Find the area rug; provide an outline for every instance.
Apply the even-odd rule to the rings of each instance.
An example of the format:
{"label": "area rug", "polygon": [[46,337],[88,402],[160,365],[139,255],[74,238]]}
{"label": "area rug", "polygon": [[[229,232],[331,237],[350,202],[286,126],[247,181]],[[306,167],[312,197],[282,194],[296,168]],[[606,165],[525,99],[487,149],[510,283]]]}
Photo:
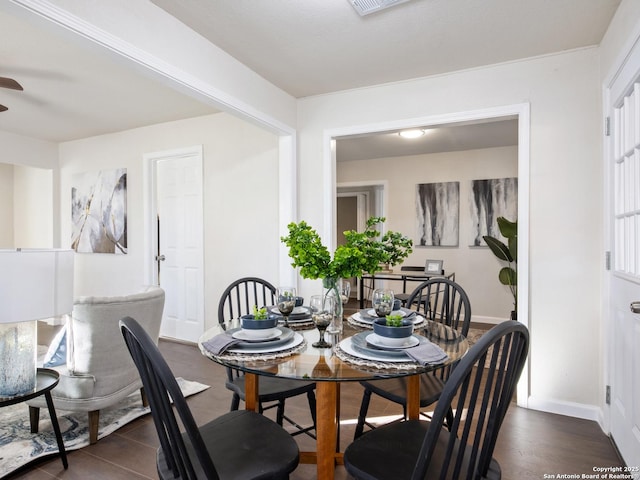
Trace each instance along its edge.
{"label": "area rug", "polygon": [[[41,409],[38,435],[30,433],[28,406],[24,403],[0,408],[0,478],[41,457],[58,453],[58,448],[48,412],[46,408]],[[100,425],[98,439],[105,437],[133,420],[149,413],[151,409],[142,406],[140,392],[136,391],[117,405],[100,411]],[[67,451],[75,450],[89,445],[88,417],[86,413],[58,411],[58,419],[64,442]],[[188,381],[178,377],[177,381],[185,397],[196,394],[210,387],[197,382]]]}

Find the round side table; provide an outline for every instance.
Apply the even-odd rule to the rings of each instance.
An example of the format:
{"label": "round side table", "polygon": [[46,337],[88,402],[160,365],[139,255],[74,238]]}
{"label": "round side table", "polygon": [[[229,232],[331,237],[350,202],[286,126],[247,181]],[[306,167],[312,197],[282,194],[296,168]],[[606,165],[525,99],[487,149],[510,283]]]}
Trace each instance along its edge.
{"label": "round side table", "polygon": [[59,454],[61,458],[64,468],[67,469],[68,465],[66,453],[55,409],[51,395],[51,390],[59,383],[59,373],[55,370],[43,368],[37,368],[37,381],[36,388],[32,391],[24,394],[11,397],[0,397],[0,408],[24,402],[39,396],[44,395],[46,400],[51,421],[55,434],[59,450]]}

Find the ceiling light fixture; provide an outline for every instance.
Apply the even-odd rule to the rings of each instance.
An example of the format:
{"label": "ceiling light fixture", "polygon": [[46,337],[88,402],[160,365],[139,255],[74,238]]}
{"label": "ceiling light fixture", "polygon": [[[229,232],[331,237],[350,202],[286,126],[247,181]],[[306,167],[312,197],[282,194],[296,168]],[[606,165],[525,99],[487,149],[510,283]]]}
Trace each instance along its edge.
{"label": "ceiling light fixture", "polygon": [[398,132],[398,135],[404,138],[409,139],[413,139],[418,138],[422,136],[426,133],[424,129],[408,129],[410,130],[405,130]]}

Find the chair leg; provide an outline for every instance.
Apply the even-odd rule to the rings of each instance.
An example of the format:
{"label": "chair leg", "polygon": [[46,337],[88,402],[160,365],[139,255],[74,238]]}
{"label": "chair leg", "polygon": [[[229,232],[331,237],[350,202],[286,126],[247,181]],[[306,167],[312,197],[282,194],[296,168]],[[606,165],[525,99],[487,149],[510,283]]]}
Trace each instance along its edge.
{"label": "chair leg", "polygon": [[281,426],[283,425],[284,412],[285,408],[285,400],[283,399],[278,402],[276,417],[276,423]]}
{"label": "chair leg", "polygon": [[239,406],[240,399],[239,395],[238,395],[234,393],[232,397],[230,409],[230,411],[233,411],[238,410]]}
{"label": "chair leg", "polygon": [[314,428],[316,428],[316,398],[314,392],[311,390],[307,392],[307,396],[311,415]]}
{"label": "chair leg", "polygon": [[90,444],[95,444],[98,439],[99,417],[99,410],[98,410],[88,412],[89,430],[89,434]]}
{"label": "chair leg", "polygon": [[354,440],[361,436],[363,432],[364,426],[372,392],[368,389],[365,388],[361,404],[361,406],[354,435]]}
{"label": "chair leg", "polygon": [[39,418],[40,408],[38,407],[33,407],[29,406],[29,410],[30,424],[31,433],[38,433],[39,427]]}
{"label": "chair leg", "polygon": [[141,387],[140,390],[142,404],[144,407],[148,407],[149,405],[147,397],[143,387]]}
{"label": "chair leg", "polygon": [[451,430],[453,424],[454,418],[453,412],[451,407],[449,407],[445,417],[445,424],[448,431],[452,431]]}

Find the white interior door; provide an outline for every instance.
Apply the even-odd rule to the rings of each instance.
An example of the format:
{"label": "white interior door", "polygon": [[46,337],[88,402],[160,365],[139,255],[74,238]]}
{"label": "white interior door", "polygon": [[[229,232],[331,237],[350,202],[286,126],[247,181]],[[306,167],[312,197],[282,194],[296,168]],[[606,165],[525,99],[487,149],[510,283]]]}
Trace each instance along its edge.
{"label": "white interior door", "polygon": [[[611,434],[627,466],[637,469],[640,465],[640,313],[634,313],[633,303],[640,302],[640,51],[628,58],[636,64],[627,64],[624,70],[628,73],[619,75],[609,90],[611,131],[609,145],[611,202],[609,215],[611,219],[613,266],[610,278],[610,336],[610,368],[608,376],[610,381],[610,424]],[[640,479],[640,471],[629,472]],[[629,75],[631,66],[634,74]]]}
{"label": "white interior door", "polygon": [[166,299],[160,335],[187,341],[196,342],[204,330],[204,285],[202,156],[201,152],[191,152],[187,151],[157,158],[155,163],[158,254],[158,281],[165,291]]}

